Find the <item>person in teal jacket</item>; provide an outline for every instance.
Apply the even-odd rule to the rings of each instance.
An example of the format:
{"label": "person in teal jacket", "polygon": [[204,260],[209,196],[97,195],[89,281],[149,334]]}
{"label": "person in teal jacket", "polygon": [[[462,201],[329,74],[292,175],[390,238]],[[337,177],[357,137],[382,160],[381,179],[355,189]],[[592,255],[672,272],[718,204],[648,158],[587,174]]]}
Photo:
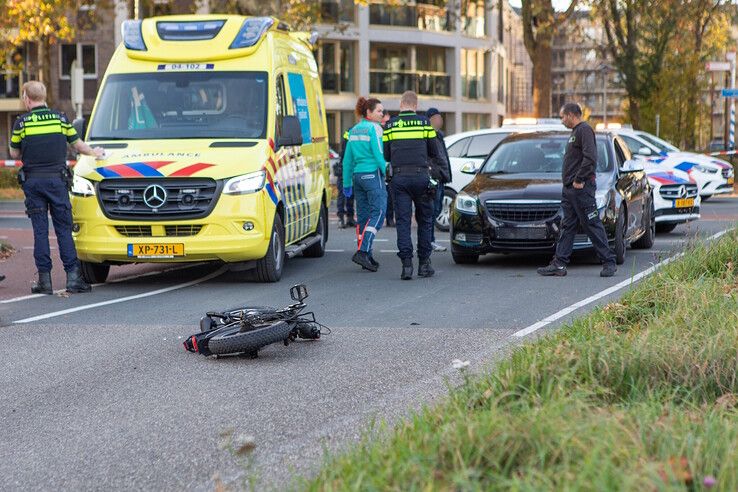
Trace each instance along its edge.
{"label": "person in teal jacket", "polygon": [[353,262],[372,272],[376,272],[379,266],[372,256],[372,248],[374,240],[384,221],[387,196],[385,181],[386,165],[384,158],[382,137],[383,131],[380,125],[384,112],[381,102],[377,99],[360,97],[357,102],[355,112],[362,120],[351,129],[343,159],[343,192],[347,198],[352,196],[355,189],[355,200],[357,212],[357,229],[358,249],[352,258]]}

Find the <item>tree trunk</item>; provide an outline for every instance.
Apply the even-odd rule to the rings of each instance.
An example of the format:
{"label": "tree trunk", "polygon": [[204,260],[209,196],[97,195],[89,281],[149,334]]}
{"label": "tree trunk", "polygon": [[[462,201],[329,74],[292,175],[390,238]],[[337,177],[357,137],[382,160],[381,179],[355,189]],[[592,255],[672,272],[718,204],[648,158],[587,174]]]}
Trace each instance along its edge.
{"label": "tree trunk", "polygon": [[552,92],[551,85],[552,51],[550,39],[541,39],[540,36],[536,45],[533,60],[533,104],[536,117],[550,117],[552,112]]}
{"label": "tree trunk", "polygon": [[39,81],[43,83],[46,87],[47,93],[47,104],[51,107],[54,102],[54,97],[51,76],[51,52],[49,39],[45,37],[40,39],[37,45],[37,68]]}
{"label": "tree trunk", "polygon": [[629,113],[632,125],[634,129],[640,129],[640,113],[639,100],[634,96],[628,96],[629,106]]}

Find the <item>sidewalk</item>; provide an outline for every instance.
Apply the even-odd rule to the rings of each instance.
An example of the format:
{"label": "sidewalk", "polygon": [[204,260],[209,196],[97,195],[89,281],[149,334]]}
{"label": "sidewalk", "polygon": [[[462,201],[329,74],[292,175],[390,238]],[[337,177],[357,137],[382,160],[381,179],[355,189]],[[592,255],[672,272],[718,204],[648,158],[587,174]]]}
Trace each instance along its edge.
{"label": "sidewalk", "polygon": [[[33,232],[30,226],[30,221],[25,225],[27,219],[22,202],[10,201],[1,201],[0,206],[0,219],[8,219],[13,224],[8,228],[0,221],[0,240],[9,244],[16,250],[11,257],[0,261],[0,274],[7,276],[0,284],[0,301],[31,294],[31,286],[36,277],[36,271],[33,255]],[[66,277],[58,251],[57,239],[51,228],[49,238],[53,266],[52,273],[52,283],[54,290],[65,289]],[[173,265],[167,264],[139,264],[112,268],[109,276],[110,280],[152,271],[163,270]],[[19,223],[24,226],[18,228]]]}

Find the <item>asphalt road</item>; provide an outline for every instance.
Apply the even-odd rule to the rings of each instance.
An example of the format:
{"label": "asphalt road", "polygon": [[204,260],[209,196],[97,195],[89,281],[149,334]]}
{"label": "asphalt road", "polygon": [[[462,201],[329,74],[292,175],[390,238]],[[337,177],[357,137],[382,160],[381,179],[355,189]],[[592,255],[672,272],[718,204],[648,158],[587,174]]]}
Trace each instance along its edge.
{"label": "asphalt road", "polygon": [[[534,271],[550,258],[515,255],[486,256],[476,266],[456,266],[448,252],[434,254],[435,278],[401,282],[393,229],[382,229],[375,244],[380,270],[376,273],[363,272],[349,260],[355,243],[352,232],[333,228],[324,259],[296,258],[288,262],[280,284],[243,283],[235,273],[220,273],[218,265],[204,265],[142,276],[96,287],[92,293],[68,297],[50,296],[0,300],[0,416],[4,425],[0,442],[0,488],[7,490],[136,490],[212,490],[214,475],[235,487],[282,488],[297,474],[307,474],[320,464],[324,447],[335,449],[355,440],[374,418],[394,419],[445,393],[447,380],[459,380],[451,360],[469,360],[475,370],[504,355],[508,348],[524,339],[512,335],[558,312],[561,317],[533,334],[557,328],[560,322],[623,294],[623,288],[569,314],[561,310],[627,279],[683,248],[694,236],[706,237],[733,226],[738,218],[738,198],[724,196],[703,204],[703,220],[658,237],[652,251],[629,250],[626,262],[612,280],[598,277],[600,267],[590,257],[579,258],[565,278],[540,278]],[[288,287],[302,281],[310,290],[309,306],[333,332],[316,342],[299,342],[286,347],[276,344],[261,351],[258,359],[230,358],[214,359],[184,352],[181,339],[197,331],[198,320],[206,311],[246,304],[284,305],[290,302]],[[228,444],[230,435],[251,435],[256,448],[250,454],[238,455]],[[28,228],[27,220],[17,216],[0,206],[0,228]],[[122,278],[138,267],[121,267],[115,276]]]}

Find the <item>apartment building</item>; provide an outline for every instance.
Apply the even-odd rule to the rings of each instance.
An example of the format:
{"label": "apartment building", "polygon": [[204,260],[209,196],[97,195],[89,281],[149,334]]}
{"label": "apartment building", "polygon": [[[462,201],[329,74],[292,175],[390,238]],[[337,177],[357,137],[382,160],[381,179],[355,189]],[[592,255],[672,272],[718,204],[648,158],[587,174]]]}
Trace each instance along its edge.
{"label": "apartment building", "polygon": [[317,26],[321,38],[316,56],[321,71],[331,144],[338,149],[342,132],[354,124],[353,109],[358,95],[370,95],[379,98],[391,113],[398,112],[400,96],[406,89],[419,93],[420,111],[435,106],[444,114],[446,132],[450,133],[499,125],[506,114],[507,88],[506,70],[507,62],[500,25],[501,17],[496,3],[489,0],[462,0],[458,11],[449,11],[444,0],[411,1],[396,5],[381,1],[372,1],[366,6],[355,6],[352,0],[322,1],[323,23]]}
{"label": "apartment building", "polygon": [[[401,3],[372,0],[366,5],[356,5],[353,0],[321,0],[320,5],[322,22],[314,28],[322,35],[315,53],[322,79],[331,144],[340,149],[341,134],[355,122],[353,110],[358,95],[379,97],[390,112],[398,113],[400,96],[406,90],[414,90],[420,95],[420,111],[432,106],[437,107],[445,117],[445,131],[449,133],[499,125],[512,105],[508,89],[517,83],[516,66],[509,61],[504,42],[510,43],[511,30],[505,31],[505,16],[510,14],[508,5],[499,11],[498,2],[491,0],[459,0],[457,9],[446,8],[447,0],[406,1]],[[134,15],[132,2],[114,0],[108,12],[76,11],[77,36],[73,42],[63,42],[53,47],[51,89],[55,95],[54,106],[72,117],[70,67],[73,60],[80,59],[84,70],[84,94],[83,116],[88,117],[106,67],[120,39],[120,22]],[[18,48],[18,54],[25,62],[23,71],[3,73],[0,82],[0,143],[6,155],[9,135],[15,117],[23,111],[18,92],[23,81],[38,77],[34,67],[35,45],[30,44]],[[156,0],[142,3],[141,17],[194,12],[207,13],[219,6],[218,0]]]}
{"label": "apartment building", "polygon": [[593,18],[590,11],[576,11],[568,23],[564,24],[553,40],[552,84],[552,116],[557,116],[558,109],[567,101],[579,102],[590,115],[590,121],[597,123],[606,119],[609,122],[622,122],[625,116],[624,103],[626,94],[624,89],[619,86],[619,76],[609,62],[604,49],[605,41],[604,27]]}

